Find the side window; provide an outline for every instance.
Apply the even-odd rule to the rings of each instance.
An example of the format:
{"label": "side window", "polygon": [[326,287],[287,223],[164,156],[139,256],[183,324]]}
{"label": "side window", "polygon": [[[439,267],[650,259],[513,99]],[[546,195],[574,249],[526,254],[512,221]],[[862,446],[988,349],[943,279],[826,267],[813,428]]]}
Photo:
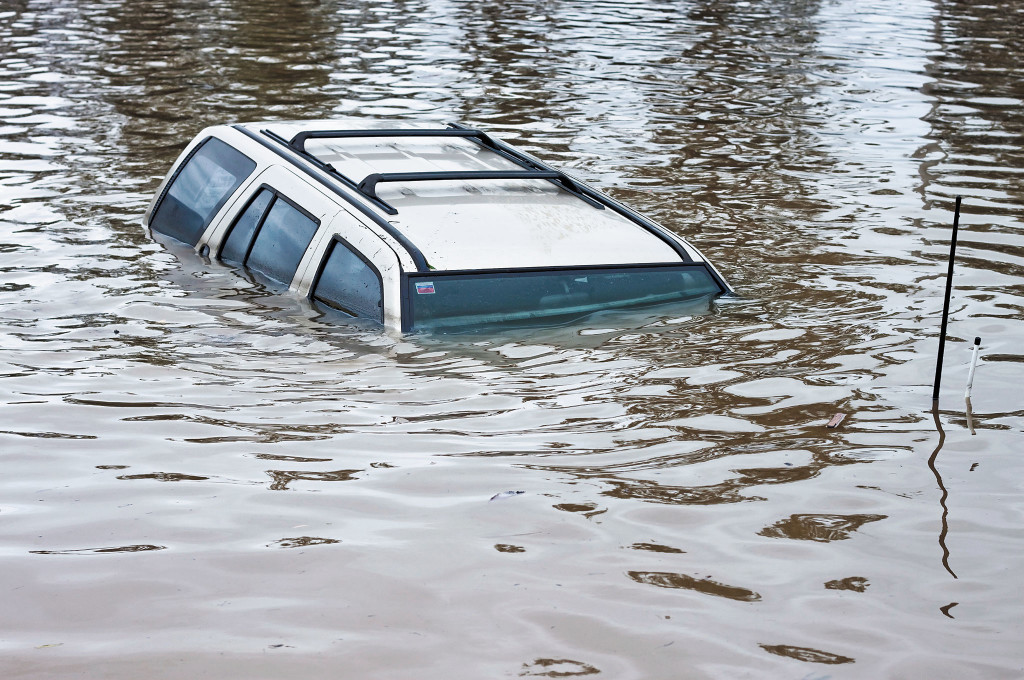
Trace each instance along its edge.
{"label": "side window", "polygon": [[247,266],[271,278],[286,284],[290,283],[303,256],[318,228],[318,222],[311,218],[289,203],[279,197],[274,202],[257,234],[246,262]]}
{"label": "side window", "polygon": [[382,280],[376,269],[353,251],[344,242],[336,240],[331,246],[312,295],[313,299],[337,310],[355,317],[370,318],[383,324],[383,301]]}
{"label": "side window", "polygon": [[220,255],[222,259],[238,263],[244,263],[251,247],[254,235],[268,207],[275,197],[273,192],[264,188],[259,191],[233,226],[221,250]]}
{"label": "side window", "polygon": [[220,254],[222,259],[238,262],[271,279],[286,285],[290,282],[319,225],[318,221],[269,189],[263,188],[254,198],[232,226]]}
{"label": "side window", "polygon": [[196,244],[214,216],[230,196],[253,171],[256,166],[254,162],[221,140],[211,137],[202,144],[184,164],[172,180],[158,204],[150,221],[150,228],[191,245]]}

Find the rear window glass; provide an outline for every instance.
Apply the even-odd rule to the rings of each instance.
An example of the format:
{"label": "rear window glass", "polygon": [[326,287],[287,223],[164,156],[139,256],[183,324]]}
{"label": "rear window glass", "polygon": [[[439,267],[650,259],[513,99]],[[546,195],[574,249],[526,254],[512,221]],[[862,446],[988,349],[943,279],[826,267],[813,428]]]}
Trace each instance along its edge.
{"label": "rear window glass", "polygon": [[383,294],[381,277],[375,269],[340,241],[335,241],[332,245],[324,266],[313,293],[313,299],[333,309],[355,317],[373,319],[383,324]]}
{"label": "rear window glass", "polygon": [[221,258],[240,263],[268,278],[286,285],[290,283],[303,256],[318,228],[320,222],[269,189],[261,189],[232,227],[220,254]]}
{"label": "rear window glass", "polygon": [[253,171],[256,166],[254,162],[222,141],[211,137],[204,142],[186,162],[173,179],[158,204],[150,222],[151,229],[192,245],[196,244],[214,216],[230,196]]}
{"label": "rear window glass", "polygon": [[408,278],[412,328],[459,327],[539,321],[571,320],[597,311],[638,307],[698,298],[721,293],[722,289],[703,265],[677,265],[666,267],[495,272],[419,275]]}

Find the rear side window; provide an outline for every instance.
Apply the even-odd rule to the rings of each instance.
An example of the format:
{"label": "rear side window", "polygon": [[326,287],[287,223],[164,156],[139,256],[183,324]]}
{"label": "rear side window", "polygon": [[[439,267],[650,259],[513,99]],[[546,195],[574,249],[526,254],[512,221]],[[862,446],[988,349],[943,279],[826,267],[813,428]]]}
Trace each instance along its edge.
{"label": "rear side window", "polygon": [[150,228],[191,245],[195,245],[214,216],[230,196],[255,169],[256,163],[219,139],[209,137],[186,161],[172,180],[158,203],[150,222]]}
{"label": "rear side window", "polygon": [[262,188],[233,225],[220,254],[222,259],[238,262],[270,279],[286,285],[290,283],[303,256],[319,226],[319,221],[270,189]]}
{"label": "rear side window", "polygon": [[383,302],[382,281],[380,275],[374,267],[353,251],[342,241],[336,240],[331,246],[323,268],[312,295],[313,299],[329,307],[354,317],[367,318],[383,323]]}
{"label": "rear side window", "polygon": [[268,207],[275,197],[274,192],[262,188],[233,226],[221,250],[221,258],[239,263],[244,263],[248,255],[256,231],[259,226]]}

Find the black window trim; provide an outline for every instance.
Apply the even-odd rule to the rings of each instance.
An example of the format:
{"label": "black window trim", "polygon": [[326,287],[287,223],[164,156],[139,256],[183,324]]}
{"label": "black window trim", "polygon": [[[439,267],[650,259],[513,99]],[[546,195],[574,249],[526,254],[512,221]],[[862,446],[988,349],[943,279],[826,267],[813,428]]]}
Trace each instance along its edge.
{"label": "black window trim", "polygon": [[548,273],[563,273],[593,271],[612,273],[625,270],[650,269],[704,269],[720,289],[719,294],[729,295],[730,289],[714,269],[705,262],[692,262],[681,262],[566,266],[548,267],[442,270],[423,272],[401,272],[401,332],[408,332],[414,327],[413,308],[410,290],[412,280],[425,278],[430,279],[451,276],[500,275],[525,276]]}
{"label": "black window trim", "polygon": [[331,308],[349,314],[354,318],[365,318],[344,309],[337,308],[315,297],[315,292],[319,284],[331,254],[338,243],[342,245],[368,266],[376,277],[381,289],[381,318],[374,321],[385,324],[384,284],[382,275],[374,263],[342,236],[335,234],[325,250],[309,289],[308,298],[311,303],[319,301]]}
{"label": "black window trim", "polygon": [[[238,212],[236,217],[227,230],[219,246],[216,257],[220,261],[224,261],[221,254],[232,232],[241,218],[264,189],[270,192],[273,197],[263,212],[253,232],[252,238],[248,244],[244,258],[239,264],[244,268],[251,271],[247,264],[248,259],[266,219],[279,199],[282,200],[316,225],[314,236],[321,226],[321,220],[312,213],[299,205],[279,190],[267,183],[262,183],[256,187],[251,197],[242,210]],[[284,285],[290,285],[291,281],[286,281]],[[270,278],[260,272],[263,277]],[[291,278],[294,279],[295,273],[294,271]]]}
{"label": "black window trim", "polygon": [[[147,227],[152,231],[152,221],[158,212],[170,189],[174,184],[180,174],[198,152],[212,139],[216,139],[224,144],[254,164],[258,168],[259,164],[254,160],[235,146],[215,135],[208,135],[192,149],[176,168],[172,175],[165,184],[158,199],[154,204],[148,220]],[[234,190],[226,196],[224,201],[211,217],[210,221],[204,229],[204,234],[200,234],[199,241],[202,241],[202,237],[209,228],[215,221],[216,216],[230,201],[230,196],[237,192],[245,183],[246,179],[252,176],[253,172],[250,172]]]}

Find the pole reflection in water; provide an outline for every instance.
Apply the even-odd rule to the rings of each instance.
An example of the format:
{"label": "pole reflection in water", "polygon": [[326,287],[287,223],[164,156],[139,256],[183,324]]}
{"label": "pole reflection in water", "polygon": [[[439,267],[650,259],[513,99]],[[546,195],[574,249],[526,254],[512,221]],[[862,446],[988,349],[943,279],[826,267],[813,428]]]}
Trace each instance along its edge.
{"label": "pole reflection in water", "polygon": [[942,551],[942,564],[944,568],[954,579],[959,578],[949,565],[950,552],[947,546],[946,541],[949,529],[948,520],[948,509],[947,504],[948,492],[936,465],[937,457],[945,442],[945,433],[940,420],[937,404],[932,411],[933,421],[936,429],[939,434],[939,440],[934,450],[928,460],[928,465],[934,476],[941,493],[940,500],[940,505],[942,509],[941,522],[941,528],[938,540],[939,545]]}

